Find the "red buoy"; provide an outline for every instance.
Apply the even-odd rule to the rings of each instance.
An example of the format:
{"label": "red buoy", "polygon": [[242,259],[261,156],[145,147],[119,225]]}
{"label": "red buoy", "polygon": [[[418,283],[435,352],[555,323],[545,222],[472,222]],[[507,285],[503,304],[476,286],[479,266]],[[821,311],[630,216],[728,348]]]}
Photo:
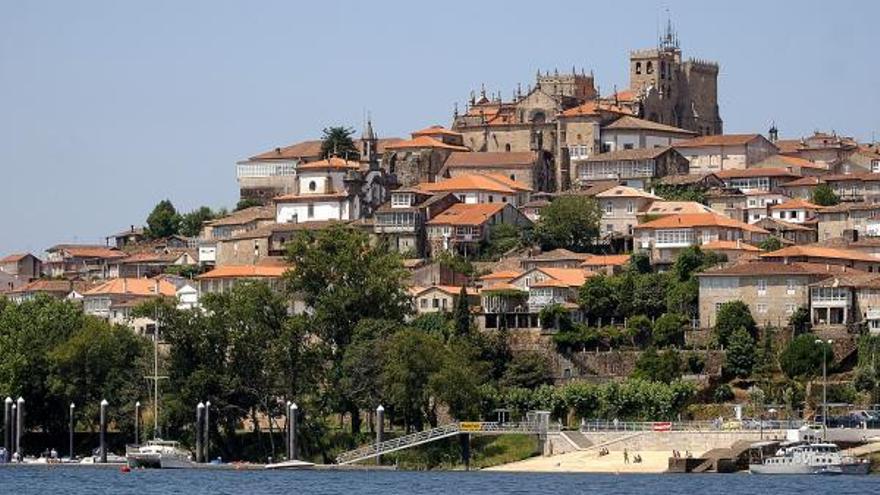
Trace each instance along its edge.
{"label": "red buoy", "polygon": [[125,473],[129,473],[131,470],[129,466],[128,465],[124,465],[120,467],[120,472]]}

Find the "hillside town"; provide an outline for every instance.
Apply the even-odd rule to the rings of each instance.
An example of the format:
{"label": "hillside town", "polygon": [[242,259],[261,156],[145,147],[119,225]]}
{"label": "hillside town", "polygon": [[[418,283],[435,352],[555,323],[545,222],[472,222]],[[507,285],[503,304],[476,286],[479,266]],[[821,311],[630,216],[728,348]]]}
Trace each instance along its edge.
{"label": "hillside town", "polygon": [[[146,220],[133,218],[128,226],[108,225],[105,243],[48,245],[43,253],[7,253],[0,258],[0,298],[15,306],[51,299],[76,304],[83,313],[156,341],[167,324],[162,308],[205,314],[220,312],[217,300],[236,301],[236,287],[257,281],[282,300],[287,315],[325,316],[302,268],[310,258],[301,242],[340,232],[357,232],[376,250],[399,262],[407,295],[405,322],[466,319],[481,335],[502,335],[520,365],[541,376],[535,381],[516,382],[519,388],[564,387],[584,383],[597,387],[636,378],[673,384],[688,380],[704,391],[700,406],[670,408],[669,415],[712,420],[720,415],[710,404],[748,404],[756,417],[768,414],[765,403],[807,421],[823,416],[812,381],[827,363],[833,384],[831,403],[876,403],[877,385],[872,338],[880,335],[880,143],[860,141],[832,129],[820,129],[808,135],[789,135],[773,123],[749,133],[726,134],[718,94],[719,63],[687,57],[670,26],[655,47],[629,52],[629,87],[599,90],[598,76],[587,68],[539,69],[531,81],[514,82],[504,92],[475,84],[462,108],[455,106],[447,122],[425,122],[412,108],[412,132],[407,136],[381,136],[381,123],[369,117],[356,126],[315,123],[314,138],[228,157],[240,190],[235,209],[177,211],[169,200],[161,201]],[[417,417],[401,413],[395,418],[410,432],[466,409],[449,401]],[[373,411],[355,402],[335,406],[355,431],[362,411]],[[266,421],[257,407],[247,421]],[[516,407],[510,402],[493,404],[499,411]],[[754,406],[762,383],[761,407]],[[385,389],[376,396],[394,397]]]}

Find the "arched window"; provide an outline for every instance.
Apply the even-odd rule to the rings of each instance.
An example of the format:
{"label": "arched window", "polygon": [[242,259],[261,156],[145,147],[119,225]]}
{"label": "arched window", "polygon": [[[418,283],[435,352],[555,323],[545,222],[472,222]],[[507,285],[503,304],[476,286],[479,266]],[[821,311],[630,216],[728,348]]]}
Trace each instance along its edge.
{"label": "arched window", "polygon": [[641,62],[636,62],[635,65],[635,73],[637,74],[641,74],[642,72],[642,66]]}
{"label": "arched window", "polygon": [[653,63],[650,61],[648,61],[646,65],[646,72],[647,74],[651,74],[654,72],[653,67]]}
{"label": "arched window", "polygon": [[315,191],[317,186],[315,181],[310,181],[309,184],[309,191]]}
{"label": "arched window", "polygon": [[516,178],[515,174],[510,174],[510,179],[515,181],[516,179]]}
{"label": "arched window", "polygon": [[510,152],[511,151],[511,147],[510,143],[506,143],[505,146],[505,150],[506,152]]}
{"label": "arched window", "polygon": [[541,124],[545,123],[546,119],[546,117],[544,113],[540,111],[536,111],[532,116],[531,122],[537,124]]}

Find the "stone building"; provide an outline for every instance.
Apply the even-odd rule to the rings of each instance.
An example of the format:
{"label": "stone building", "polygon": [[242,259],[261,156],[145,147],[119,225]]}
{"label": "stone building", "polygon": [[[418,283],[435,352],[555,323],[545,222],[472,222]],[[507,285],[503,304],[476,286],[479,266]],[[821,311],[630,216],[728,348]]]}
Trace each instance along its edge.
{"label": "stone building", "polygon": [[42,260],[29,253],[18,253],[8,255],[0,259],[0,272],[17,278],[19,282],[26,283],[39,278],[42,274]]}
{"label": "stone building", "polygon": [[423,182],[434,182],[452,152],[469,152],[469,148],[463,145],[463,139],[462,134],[446,129],[441,126],[433,126],[413,133],[410,140],[399,141],[387,146],[381,162],[382,169],[389,175],[388,181],[389,187],[411,187]]}
{"label": "stone building", "polygon": [[440,172],[440,176],[453,178],[458,176],[477,173],[484,174],[497,174],[509,177],[512,180],[523,183],[535,191],[547,192],[552,191],[553,179],[553,172],[549,155],[545,152],[538,152],[526,151],[524,152],[453,152],[448,158]]}
{"label": "stone building", "polygon": [[625,186],[618,186],[595,195],[602,214],[600,229],[602,235],[617,235],[627,237],[632,237],[634,226],[638,224],[638,212],[645,210],[652,202],[662,199],[643,190]]}
{"label": "stone building", "polygon": [[866,233],[872,219],[880,215],[880,203],[857,202],[859,203],[843,203],[833,206],[819,208],[817,215],[818,221],[818,239],[822,241],[843,236],[846,231],[853,231]]}
{"label": "stone building", "polygon": [[844,271],[844,267],[814,263],[794,262],[785,263],[758,261],[753,261],[709,270],[696,275],[699,281],[699,318],[701,328],[711,328],[716,324],[718,311],[725,302],[742,301],[748,305],[758,326],[767,326],[784,327],[790,317],[798,308],[809,304],[809,284],[827,278]]}
{"label": "stone building", "polygon": [[759,134],[730,134],[722,135],[703,136],[683,141],[676,142],[673,146],[690,162],[690,174],[719,173],[723,170],[748,168],[779,152],[778,148],[771,142]]}
{"label": "stone building", "polygon": [[702,135],[722,134],[723,122],[720,116],[717,94],[717,80],[719,69],[718,63],[693,59],[683,60],[678,38],[670,21],[656,48],[637,50],[630,53],[630,85],[627,99],[637,115],[652,121],[692,131]]}
{"label": "stone building", "polygon": [[663,148],[670,146],[677,141],[689,139],[694,137],[698,134],[692,131],[631,116],[623,116],[611,123],[601,127],[601,151],[605,152],[628,149]]}
{"label": "stone building", "polygon": [[644,188],[653,180],[670,175],[687,175],[689,170],[688,161],[674,149],[670,147],[662,148],[626,149],[597,154],[583,160],[572,160],[577,171],[577,183],[583,185],[602,180],[616,180],[625,185],[638,188]]}
{"label": "stone building", "polygon": [[374,233],[390,250],[413,255],[418,258],[426,257],[427,251],[426,222],[430,220],[460,200],[453,193],[442,193],[434,194],[415,188],[401,188],[391,192],[391,197],[390,201],[379,207],[375,214]]}
{"label": "stone building", "polygon": [[518,210],[508,203],[488,203],[472,204],[456,203],[427,222],[427,235],[430,251],[433,257],[443,251],[451,251],[466,255],[478,254],[481,244],[489,240],[492,229],[496,226],[502,224],[508,224],[520,227],[530,226],[531,222]]}

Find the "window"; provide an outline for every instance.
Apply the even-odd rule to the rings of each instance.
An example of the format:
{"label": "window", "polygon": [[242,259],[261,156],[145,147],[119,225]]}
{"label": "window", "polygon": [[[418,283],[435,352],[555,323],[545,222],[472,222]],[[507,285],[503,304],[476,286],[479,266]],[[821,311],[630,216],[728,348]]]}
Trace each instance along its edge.
{"label": "window", "polygon": [[413,194],[392,194],[392,207],[406,207],[411,206],[412,202]]}
{"label": "window", "polygon": [[767,287],[767,283],[766,279],[760,279],[757,281],[757,285],[758,295],[766,295]]}
{"label": "window", "polygon": [[506,143],[505,146],[505,150],[506,152],[510,152],[511,150],[511,145],[508,143]]}
{"label": "window", "polygon": [[434,298],[432,302],[432,307],[435,308],[439,308],[439,300],[440,299]]}
{"label": "window", "polygon": [[634,204],[632,201],[628,201],[627,204],[626,210],[628,214],[632,214],[634,211]]}
{"label": "window", "polygon": [[767,313],[767,304],[763,303],[758,303],[757,306],[757,311],[760,315],[761,314]]}
{"label": "window", "polygon": [[795,294],[795,290],[796,282],[794,279],[788,279],[787,282],[787,295],[791,295]]}
{"label": "window", "polygon": [[605,213],[608,214],[612,214],[613,212],[613,206],[612,202],[609,201],[605,203]]}
{"label": "window", "polygon": [[614,231],[614,227],[613,224],[606,224],[606,232],[610,233]]}
{"label": "window", "polygon": [[420,307],[423,308],[427,308],[428,304],[428,302],[427,298],[421,298],[420,301]]}
{"label": "window", "polygon": [[516,175],[514,174],[510,174],[509,178],[514,181],[516,180]]}
{"label": "window", "polygon": [[313,218],[314,216],[314,205],[312,204],[308,204],[307,209],[307,217],[309,218]]}
{"label": "window", "polygon": [[638,74],[642,74],[642,66],[641,62],[636,62],[635,67],[635,73]]}
{"label": "window", "polygon": [[724,302],[716,302],[715,305],[715,310],[716,312],[720,311],[720,310],[724,303],[725,304]]}
{"label": "window", "polygon": [[488,202],[490,203],[494,203],[494,196],[490,194],[489,196],[488,194]]}
{"label": "window", "polygon": [[309,190],[310,191],[314,192],[316,190],[317,186],[315,181],[310,181],[308,186]]}
{"label": "window", "polygon": [[652,61],[648,61],[646,65],[646,73],[649,74],[653,74],[654,70]]}
{"label": "window", "polygon": [[626,143],[623,145],[623,149],[628,150],[632,150],[634,147],[635,146],[631,143]]}

